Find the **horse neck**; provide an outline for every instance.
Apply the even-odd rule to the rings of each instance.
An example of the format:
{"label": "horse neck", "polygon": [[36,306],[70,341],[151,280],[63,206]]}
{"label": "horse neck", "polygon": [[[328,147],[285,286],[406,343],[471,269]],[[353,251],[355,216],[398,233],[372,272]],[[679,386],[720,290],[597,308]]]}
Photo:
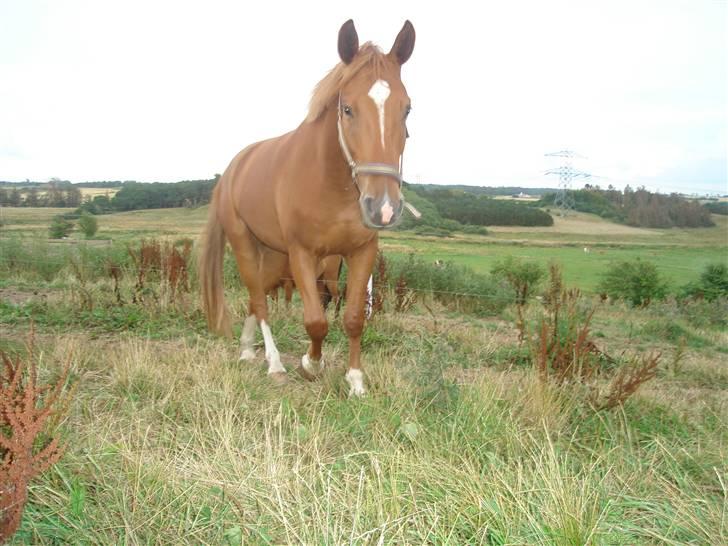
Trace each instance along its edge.
{"label": "horse neck", "polygon": [[320,171],[319,176],[323,184],[331,186],[331,189],[346,189],[346,182],[352,179],[350,168],[346,162],[338,140],[337,123],[337,113],[335,108],[329,108],[318,120],[302,124],[298,130],[301,134],[301,142],[306,149],[306,156],[315,161],[314,168]]}

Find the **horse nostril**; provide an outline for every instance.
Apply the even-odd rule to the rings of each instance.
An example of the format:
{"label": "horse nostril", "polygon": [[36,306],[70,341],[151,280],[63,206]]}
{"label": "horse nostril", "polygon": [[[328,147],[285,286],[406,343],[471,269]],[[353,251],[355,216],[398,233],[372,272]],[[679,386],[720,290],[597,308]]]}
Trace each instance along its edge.
{"label": "horse nostril", "polygon": [[368,213],[372,215],[376,212],[375,210],[374,199],[370,197],[366,197],[364,200],[365,207]]}

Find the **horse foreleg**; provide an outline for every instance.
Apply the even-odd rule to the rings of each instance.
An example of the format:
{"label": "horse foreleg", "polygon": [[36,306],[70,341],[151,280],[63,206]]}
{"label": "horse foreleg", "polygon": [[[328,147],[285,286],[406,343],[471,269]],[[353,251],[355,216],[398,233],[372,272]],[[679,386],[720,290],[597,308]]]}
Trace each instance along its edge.
{"label": "horse foreleg", "polygon": [[345,377],[350,386],[349,396],[360,396],[366,393],[361,366],[361,337],[363,330],[365,318],[366,286],[376,258],[378,246],[376,238],[355,253],[346,257],[346,261],[348,269],[347,277],[346,306],[344,316],[344,325],[349,341],[349,368]]}
{"label": "horse foreleg", "polygon": [[328,331],[328,323],[319,296],[317,287],[316,270],[317,261],[316,257],[305,251],[292,249],[289,254],[290,264],[294,280],[302,298],[304,310],[304,325],[311,341],[308,351],[302,358],[302,370],[305,377],[312,379],[319,375],[324,367],[321,348],[323,340],[326,336]]}

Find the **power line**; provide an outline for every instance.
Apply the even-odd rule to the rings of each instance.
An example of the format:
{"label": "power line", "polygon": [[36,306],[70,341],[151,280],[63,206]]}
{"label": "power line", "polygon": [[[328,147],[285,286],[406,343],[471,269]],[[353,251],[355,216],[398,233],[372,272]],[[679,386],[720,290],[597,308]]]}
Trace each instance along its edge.
{"label": "power line", "polygon": [[562,217],[568,216],[573,211],[575,206],[571,192],[571,183],[574,178],[590,178],[591,174],[575,169],[572,165],[572,159],[584,157],[571,150],[562,150],[560,151],[543,154],[547,157],[558,157],[563,159],[563,163],[559,168],[546,170],[545,175],[559,175],[559,189],[554,199],[554,206]]}

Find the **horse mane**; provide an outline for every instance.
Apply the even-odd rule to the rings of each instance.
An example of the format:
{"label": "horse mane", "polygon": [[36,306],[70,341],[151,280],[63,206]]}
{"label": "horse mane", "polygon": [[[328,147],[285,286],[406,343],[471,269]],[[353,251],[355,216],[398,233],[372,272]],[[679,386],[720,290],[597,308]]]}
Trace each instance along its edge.
{"label": "horse mane", "polygon": [[366,42],[360,48],[353,60],[348,65],[340,61],[315,87],[310,100],[308,113],[305,122],[311,122],[317,120],[323,115],[327,108],[337,97],[341,88],[360,72],[364,69],[371,68],[374,72],[377,79],[381,73],[383,66],[386,62],[391,62],[379,47],[370,42]]}

